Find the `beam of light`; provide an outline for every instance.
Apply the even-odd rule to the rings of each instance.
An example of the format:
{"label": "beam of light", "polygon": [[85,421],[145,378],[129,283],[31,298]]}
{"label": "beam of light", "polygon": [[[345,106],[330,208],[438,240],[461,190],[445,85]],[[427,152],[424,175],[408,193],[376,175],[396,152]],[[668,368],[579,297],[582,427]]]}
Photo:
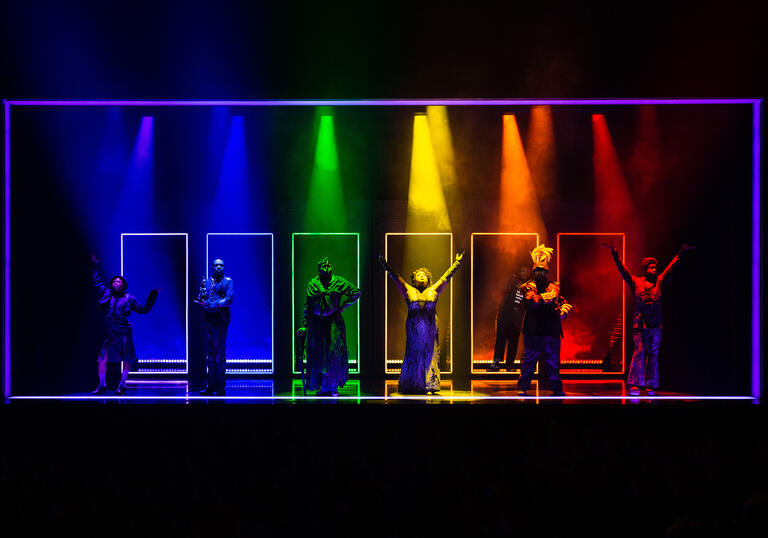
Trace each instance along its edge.
{"label": "beam of light", "polygon": [[343,232],[347,229],[345,205],[335,136],[334,119],[332,115],[320,115],[319,120],[319,125],[312,173],[311,177],[304,223],[304,230],[308,232]]}
{"label": "beam of light", "polygon": [[[543,222],[527,159],[523,147],[518,125],[514,115],[503,115],[502,120],[503,126],[501,171],[499,201],[498,232],[507,232],[528,231],[539,234],[542,239],[546,237],[546,229]],[[500,240],[499,246],[503,249],[506,242]]]}
{"label": "beam of light", "polygon": [[[150,230],[154,229],[155,219],[154,169],[153,116],[144,116],[141,121],[129,162],[119,199],[119,208],[130,209],[130,222],[119,222],[118,227],[124,228],[128,226]],[[115,219],[124,218],[124,211],[115,211]]]}
{"label": "beam of light", "polygon": [[[555,193],[557,170],[557,162],[555,156],[555,140],[551,106],[545,105],[538,105],[531,107],[529,123],[526,139],[526,153],[536,193],[539,200],[551,199]],[[545,236],[544,242],[548,241]]]}
{"label": "beam of light", "polygon": [[414,118],[410,176],[406,228],[406,232],[451,232],[451,225],[448,213],[437,161],[426,114],[416,114]]}
{"label": "beam of light", "polygon": [[626,233],[627,239],[633,246],[633,252],[642,252],[644,243],[643,234],[636,211],[626,180],[623,169],[614,145],[613,140],[604,115],[595,113],[592,117],[593,137],[593,169],[595,209],[594,222],[595,230],[618,229]]}
{"label": "beam of light", "polygon": [[252,210],[250,204],[251,199],[248,178],[248,165],[247,161],[245,132],[243,116],[232,116],[229,125],[226,144],[219,174],[218,184],[211,215],[211,224],[220,227],[235,229],[249,229],[252,216]]}
{"label": "beam of light", "polygon": [[637,107],[636,132],[633,145],[627,166],[627,173],[633,183],[636,192],[643,201],[647,200],[652,190],[662,180],[661,141],[658,120],[657,109],[653,106],[644,105]]}
{"label": "beam of light", "polygon": [[456,201],[455,189],[457,180],[456,173],[455,155],[447,110],[447,106],[428,106],[426,110],[431,139],[440,179],[448,206],[453,207]]}

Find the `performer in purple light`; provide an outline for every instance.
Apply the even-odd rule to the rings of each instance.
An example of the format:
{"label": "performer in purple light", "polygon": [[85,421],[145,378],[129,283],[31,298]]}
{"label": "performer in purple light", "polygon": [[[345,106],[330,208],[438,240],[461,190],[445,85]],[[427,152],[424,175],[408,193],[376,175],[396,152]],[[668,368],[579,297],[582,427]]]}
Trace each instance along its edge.
{"label": "performer in purple light", "polygon": [[216,258],[213,262],[213,272],[211,277],[203,279],[202,285],[198,296],[194,302],[203,307],[202,331],[203,335],[203,350],[206,362],[205,387],[201,392],[202,395],[214,395],[221,396],[225,395],[226,375],[226,339],[231,316],[230,308],[233,297],[233,282],[231,278],[224,275],[224,261]]}
{"label": "performer in purple light", "polygon": [[614,261],[622,277],[635,298],[635,309],[633,321],[633,339],[634,349],[627,380],[630,390],[630,395],[638,395],[640,390],[647,390],[648,395],[654,395],[659,385],[658,358],[662,332],[661,300],[663,287],[668,281],[673,267],[694,247],[684,244],[662,273],[658,274],[658,260],[650,256],[641,259],[641,277],[633,276],[620,260],[616,247],[611,243],[603,243],[604,247],[609,248]]}
{"label": "performer in purple light", "polygon": [[91,253],[91,281],[99,296],[98,302],[104,321],[107,334],[98,357],[98,367],[99,385],[92,393],[99,395],[106,393],[106,375],[108,362],[122,362],[122,375],[117,390],[117,394],[124,395],[126,391],[126,380],[132,365],[137,360],[132,335],[132,327],[128,318],[131,311],[142,314],[148,313],[154,305],[160,290],[156,289],[151,290],[145,304],[139,303],[133,295],[126,293],[127,287],[127,282],[124,276],[115,276],[110,280],[109,289],[103,284],[99,270],[99,259]]}
{"label": "performer in purple light", "polygon": [[380,263],[394,281],[398,289],[406,301],[408,308],[406,323],[406,348],[397,390],[405,394],[418,394],[435,393],[440,390],[440,382],[438,332],[436,309],[437,300],[447,284],[459,266],[464,254],[457,254],[454,262],[436,283],[432,284],[432,276],[429,270],[425,268],[416,269],[411,276],[412,285],[405,282],[403,278],[397,274],[382,256],[378,257]]}
{"label": "performer in purple light", "polygon": [[317,396],[338,396],[338,390],[345,385],[348,379],[348,350],[346,340],[346,330],[342,312],[356,302],[360,296],[360,290],[353,284],[341,277],[332,274],[333,268],[328,258],[325,257],[318,261],[318,275],[308,283],[303,318],[303,327],[297,331],[297,335],[302,341],[306,356],[307,374],[307,388],[317,391]]}
{"label": "performer in purple light", "polygon": [[562,331],[561,320],[565,319],[572,308],[560,294],[559,282],[550,281],[548,277],[549,262],[554,251],[543,244],[536,247],[531,253],[534,263],[532,272],[534,278],[523,285],[525,306],[527,311],[523,325],[524,351],[518,385],[519,394],[524,396],[529,388],[537,362],[542,364],[545,377],[554,396],[563,396],[564,394],[559,372]]}

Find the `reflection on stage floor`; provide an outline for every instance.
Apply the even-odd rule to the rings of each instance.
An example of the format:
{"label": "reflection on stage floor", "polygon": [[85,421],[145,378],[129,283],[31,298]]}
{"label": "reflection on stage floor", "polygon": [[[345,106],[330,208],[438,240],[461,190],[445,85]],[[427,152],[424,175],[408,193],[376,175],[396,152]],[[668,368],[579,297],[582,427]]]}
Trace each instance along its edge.
{"label": "reflection on stage floor", "polygon": [[397,379],[371,380],[351,379],[340,391],[339,396],[316,396],[313,391],[303,391],[301,379],[283,380],[264,379],[231,379],[227,383],[225,396],[203,396],[190,389],[186,380],[141,380],[128,382],[126,395],[118,395],[113,391],[97,396],[88,392],[45,396],[12,396],[9,400],[13,402],[32,401],[79,401],[95,403],[168,403],[199,404],[214,403],[327,404],[384,403],[388,404],[411,403],[444,404],[461,403],[484,404],[542,404],[546,403],[573,404],[634,404],[668,402],[735,401],[754,402],[753,398],[745,396],[702,396],[662,390],[650,395],[644,390],[637,396],[630,396],[623,380],[564,380],[565,396],[553,396],[535,379],[526,396],[518,395],[516,379],[489,380],[485,379],[443,379],[439,393],[432,395],[405,395],[398,392]]}

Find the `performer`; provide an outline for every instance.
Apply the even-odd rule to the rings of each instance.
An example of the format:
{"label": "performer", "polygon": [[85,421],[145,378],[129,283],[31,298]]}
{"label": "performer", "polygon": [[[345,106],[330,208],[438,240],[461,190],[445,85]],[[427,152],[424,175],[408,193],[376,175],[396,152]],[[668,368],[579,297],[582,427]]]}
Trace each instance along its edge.
{"label": "performer", "polygon": [[203,279],[199,295],[194,302],[203,307],[202,329],[204,341],[203,348],[206,363],[205,388],[201,391],[200,395],[225,395],[226,375],[226,357],[225,353],[227,333],[231,317],[230,307],[232,303],[233,293],[233,282],[231,278],[224,275],[224,260],[214,259],[212,277]]}
{"label": "performer", "polygon": [[523,265],[517,273],[512,276],[507,285],[496,319],[496,340],[493,359],[493,363],[485,370],[489,372],[498,372],[501,368],[501,363],[504,358],[506,348],[506,357],[505,368],[508,372],[513,370],[523,319],[525,314],[524,295],[521,286],[530,279],[531,272],[529,267]]}
{"label": "performer", "polygon": [[432,284],[432,274],[428,269],[421,267],[411,273],[411,284],[406,283],[402,277],[398,275],[382,256],[378,257],[380,263],[394,281],[398,289],[405,299],[408,309],[406,324],[406,348],[397,390],[404,394],[418,394],[435,393],[440,390],[438,332],[436,306],[438,298],[459,266],[464,254],[457,254],[454,262],[436,283]]}
{"label": "performer", "polygon": [[616,247],[611,243],[603,243],[604,247],[609,248],[614,261],[622,277],[632,293],[635,300],[635,306],[633,322],[633,353],[626,385],[630,385],[630,395],[639,395],[640,390],[647,390],[648,395],[654,395],[659,385],[658,358],[662,332],[661,300],[664,284],[668,281],[673,267],[694,247],[684,244],[662,273],[658,274],[658,259],[651,257],[644,257],[641,261],[641,277],[633,276],[620,260]]}
{"label": "performer", "polygon": [[123,396],[126,392],[126,381],[132,365],[137,360],[132,335],[132,327],[128,317],[131,311],[142,314],[148,313],[153,306],[159,293],[159,289],[151,290],[145,303],[139,303],[133,295],[126,293],[127,287],[127,282],[124,276],[113,276],[108,287],[103,284],[99,269],[100,262],[95,255],[91,253],[91,282],[98,294],[98,303],[104,322],[107,334],[98,356],[98,369],[99,385],[92,393],[99,395],[106,393],[107,362],[122,362],[122,375],[116,393]]}
{"label": "performer", "polygon": [[562,382],[559,374],[562,331],[561,320],[565,319],[572,308],[560,294],[560,284],[549,280],[548,275],[549,264],[554,250],[542,244],[536,247],[531,253],[533,261],[533,279],[524,284],[524,301],[527,311],[523,325],[524,351],[518,385],[519,394],[525,396],[532,380],[537,362],[543,366],[544,375],[554,396],[564,396]]}
{"label": "performer", "polygon": [[317,396],[338,396],[338,389],[343,387],[348,379],[348,353],[345,324],[342,315],[343,310],[354,304],[360,298],[360,290],[353,284],[341,277],[333,275],[333,268],[328,258],[325,257],[318,261],[318,275],[308,283],[303,317],[303,327],[297,331],[297,335],[304,343],[307,368],[307,389],[316,390]]}

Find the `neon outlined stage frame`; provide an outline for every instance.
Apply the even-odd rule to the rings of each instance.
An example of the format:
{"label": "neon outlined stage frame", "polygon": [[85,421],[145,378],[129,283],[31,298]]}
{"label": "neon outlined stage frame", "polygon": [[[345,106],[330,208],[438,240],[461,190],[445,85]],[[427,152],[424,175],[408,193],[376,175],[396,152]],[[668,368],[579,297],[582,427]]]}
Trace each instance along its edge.
{"label": "neon outlined stage frame", "polygon": [[[619,279],[620,285],[621,307],[621,325],[622,329],[621,346],[621,369],[619,372],[590,370],[586,372],[575,372],[565,369],[561,369],[561,374],[576,375],[603,376],[608,376],[625,375],[626,371],[626,296],[623,279]],[[621,259],[622,263],[626,264],[626,246],[627,242],[625,233],[621,232],[610,233],[610,232],[563,232],[556,235],[556,280],[561,281],[560,268],[561,253],[560,246],[560,240],[561,236],[583,237],[588,236],[620,236],[622,241],[621,252]]]}
{"label": "neon outlined stage frame", "polygon": [[[212,236],[269,236],[270,240],[271,256],[271,329],[271,355],[268,369],[252,368],[238,368],[226,369],[226,373],[234,375],[259,374],[274,374],[275,346],[275,332],[274,309],[275,283],[274,270],[275,265],[274,252],[274,234],[270,232],[234,232],[230,233],[218,232],[213,233],[206,233],[206,259],[205,263],[206,271],[206,278],[209,278],[210,261],[209,248],[209,238]],[[254,358],[252,364],[262,362]],[[233,363],[234,361],[227,360],[228,363]]]}
{"label": "neon outlined stage frame", "polygon": [[121,233],[120,242],[120,274],[124,276],[124,237],[129,236],[136,236],[140,237],[151,236],[159,236],[163,237],[176,236],[183,236],[185,241],[185,320],[184,324],[185,330],[185,350],[184,369],[172,369],[168,368],[164,369],[137,370],[130,373],[134,375],[178,374],[188,374],[189,370],[189,238],[187,233]]}
{"label": "neon outlined stage frame", "polygon": [[[356,280],[355,285],[360,287],[360,234],[357,232],[294,232],[291,237],[291,317],[292,323],[291,340],[292,344],[291,371],[293,375],[301,373],[296,367],[296,351],[295,347],[296,343],[296,334],[295,289],[295,236],[355,236],[356,242]],[[350,367],[349,374],[361,374],[361,364],[360,331],[361,327],[360,322],[360,307],[358,303],[356,310],[357,310],[357,355],[354,369]]]}
{"label": "neon outlined stage frame", "polygon": [[391,99],[369,100],[133,100],[29,100],[3,99],[4,133],[4,241],[3,378],[3,397],[8,398],[11,394],[11,270],[11,108],[29,106],[84,106],[197,107],[222,106],[255,107],[274,106],[416,106],[527,106],[538,105],[561,106],[582,106],[603,105],[612,106],[655,105],[717,105],[730,104],[751,105],[753,137],[752,154],[752,185],[751,320],[751,397],[757,399],[761,396],[762,365],[761,310],[761,238],[761,114],[762,98],[720,99],[667,99],[631,98],[627,99]]}
{"label": "neon outlined stage frame", "polygon": [[[388,274],[384,271],[384,374],[399,374],[401,369],[389,368],[387,336],[388,332],[388,303],[387,288],[390,278]],[[393,232],[391,233],[385,233],[384,250],[384,256],[388,261],[388,238],[391,236],[449,236],[450,242],[450,252],[448,264],[453,264],[454,248],[453,232]],[[450,290],[450,300],[449,309],[450,317],[449,326],[450,338],[449,343],[450,369],[447,371],[441,371],[440,374],[452,374],[454,361],[453,354],[453,279],[451,278],[449,282]],[[395,361],[399,364],[402,365],[402,361]]]}
{"label": "neon outlined stage frame", "polygon": [[[470,250],[471,260],[470,283],[470,340],[471,338],[470,351],[471,355],[470,360],[470,373],[474,375],[476,374],[485,375],[506,375],[513,372],[488,372],[484,370],[475,368],[474,333],[474,262],[475,254],[474,242],[475,236],[531,236],[535,237],[536,245],[540,245],[540,238],[538,233],[532,232],[473,232],[470,237]],[[538,374],[538,363],[535,370]]]}

